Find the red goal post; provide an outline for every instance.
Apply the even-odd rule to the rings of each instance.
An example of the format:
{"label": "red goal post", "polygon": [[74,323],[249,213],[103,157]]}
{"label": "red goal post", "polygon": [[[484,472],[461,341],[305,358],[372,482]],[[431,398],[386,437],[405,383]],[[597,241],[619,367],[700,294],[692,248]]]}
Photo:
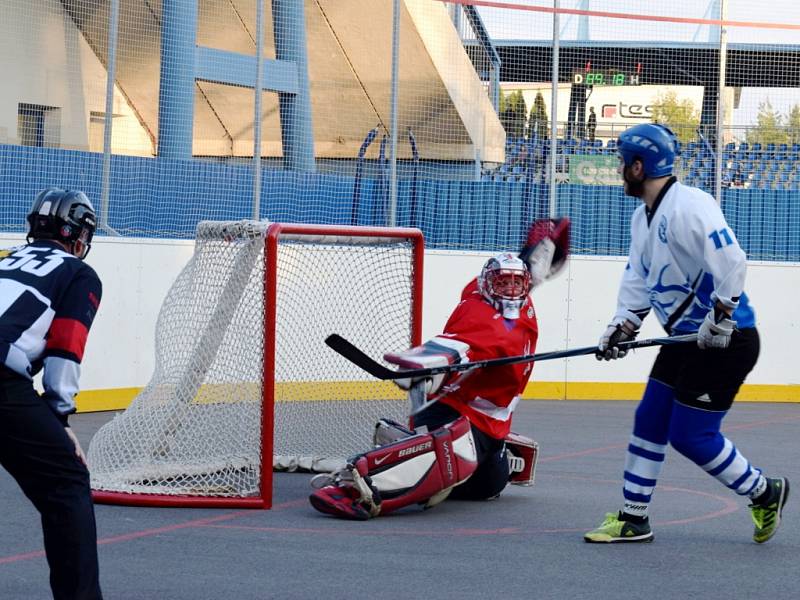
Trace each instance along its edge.
{"label": "red goal post", "polygon": [[328,470],[342,464],[346,458],[369,447],[373,423],[381,416],[402,419],[408,410],[406,398],[389,384],[372,379],[324,345],[325,336],[336,332],[355,340],[374,356],[420,344],[424,247],[423,235],[418,229],[290,224],[243,221],[235,222],[203,222],[198,225],[194,255],[174,283],[162,305],[156,329],[156,367],[151,380],[125,412],[102,427],[91,441],[88,455],[95,502],[144,506],[271,507],[274,470]]}

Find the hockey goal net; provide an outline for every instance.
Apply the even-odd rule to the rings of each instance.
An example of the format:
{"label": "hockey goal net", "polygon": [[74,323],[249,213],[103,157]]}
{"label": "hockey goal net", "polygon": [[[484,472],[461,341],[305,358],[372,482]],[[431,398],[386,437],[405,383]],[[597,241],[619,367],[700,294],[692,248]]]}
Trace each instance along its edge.
{"label": "hockey goal net", "polygon": [[408,410],[406,398],[388,382],[376,381],[327,347],[323,340],[331,333],[340,333],[377,358],[386,351],[404,349],[420,342],[423,235],[416,229],[316,226],[244,221],[240,222],[203,222],[198,225],[194,254],[167,294],[156,324],[156,367],[151,381],[124,412],[102,427],[92,439],[88,456],[95,498],[99,502],[146,505],[247,506],[270,507],[272,494],[272,467],[283,470],[329,470],[343,464],[347,457],[369,448],[374,422],[383,415],[402,421]]}

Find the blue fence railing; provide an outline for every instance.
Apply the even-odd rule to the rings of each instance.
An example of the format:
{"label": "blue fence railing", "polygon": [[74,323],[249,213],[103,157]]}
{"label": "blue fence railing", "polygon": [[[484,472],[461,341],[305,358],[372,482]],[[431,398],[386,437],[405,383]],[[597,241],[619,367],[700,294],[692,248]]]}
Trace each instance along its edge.
{"label": "blue fence railing", "polygon": [[[124,236],[192,238],[198,220],[233,220],[251,217],[253,180],[251,165],[234,165],[202,160],[179,161],[114,155],[111,164],[109,226]],[[532,219],[546,215],[549,204],[549,187],[527,181],[509,182],[432,179],[421,176],[398,180],[397,225],[422,228],[429,248],[476,250],[516,249]],[[389,178],[371,174],[358,182],[353,174],[301,173],[265,166],[262,180],[261,217],[275,221],[337,224],[384,225],[388,219]],[[36,193],[48,185],[83,189],[100,208],[102,154],[0,144],[0,191],[3,201],[0,231],[24,231],[25,216]],[[723,207],[726,216],[751,260],[800,261],[800,198],[790,190],[724,189]],[[624,196],[620,186],[559,185],[557,192],[557,213],[571,216],[573,224],[573,250],[579,254],[624,255],[628,252],[630,215],[639,201]]]}

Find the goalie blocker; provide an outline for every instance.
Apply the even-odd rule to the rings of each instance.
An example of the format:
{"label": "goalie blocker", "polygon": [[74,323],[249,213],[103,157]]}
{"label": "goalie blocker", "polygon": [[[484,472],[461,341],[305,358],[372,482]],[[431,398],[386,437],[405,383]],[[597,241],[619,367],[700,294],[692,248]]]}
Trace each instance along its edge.
{"label": "goalie blocker", "polygon": [[[369,452],[356,456],[345,469],[328,475],[319,475],[312,479],[312,486],[319,488],[309,496],[311,504],[321,512],[342,518],[362,520],[389,513],[417,503],[429,508],[445,500],[454,488],[468,479],[478,467],[478,458],[469,422],[464,416],[455,421],[430,433],[417,433],[387,419],[377,422],[374,438],[376,444],[384,444]],[[509,465],[509,483],[528,486],[533,485],[538,448],[536,442],[524,436],[511,432],[505,440]]]}

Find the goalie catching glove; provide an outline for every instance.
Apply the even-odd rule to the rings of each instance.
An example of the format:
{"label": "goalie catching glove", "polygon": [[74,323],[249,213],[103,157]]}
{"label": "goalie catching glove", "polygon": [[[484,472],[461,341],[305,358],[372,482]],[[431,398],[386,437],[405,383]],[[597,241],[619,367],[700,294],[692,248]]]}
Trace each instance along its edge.
{"label": "goalie catching glove", "polygon": [[[469,345],[457,340],[440,337],[436,337],[427,342],[403,352],[384,354],[384,360],[397,366],[401,369],[413,369],[430,368],[462,363],[468,361],[467,353]],[[392,381],[403,390],[408,390],[421,379],[425,381],[425,393],[429,395],[437,392],[442,386],[449,373],[441,373],[430,377],[398,379]]]}
{"label": "goalie catching glove", "polygon": [[518,257],[526,263],[530,272],[532,286],[536,287],[562,270],[569,255],[570,243],[570,221],[567,216],[554,219],[540,219],[535,221],[530,228],[524,245]]}

